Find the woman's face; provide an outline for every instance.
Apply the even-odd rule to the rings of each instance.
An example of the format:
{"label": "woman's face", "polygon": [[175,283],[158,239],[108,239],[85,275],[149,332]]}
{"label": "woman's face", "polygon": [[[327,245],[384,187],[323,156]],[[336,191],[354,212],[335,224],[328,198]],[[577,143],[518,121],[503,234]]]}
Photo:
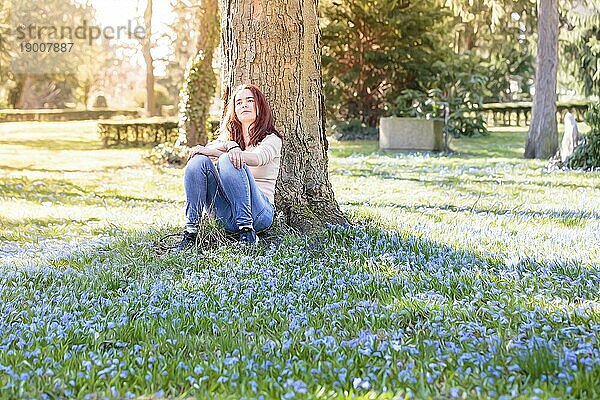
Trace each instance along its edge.
{"label": "woman's face", "polygon": [[243,89],[236,95],[235,102],[235,113],[237,117],[240,122],[249,124],[254,122],[256,120],[257,112],[254,96],[250,89]]}

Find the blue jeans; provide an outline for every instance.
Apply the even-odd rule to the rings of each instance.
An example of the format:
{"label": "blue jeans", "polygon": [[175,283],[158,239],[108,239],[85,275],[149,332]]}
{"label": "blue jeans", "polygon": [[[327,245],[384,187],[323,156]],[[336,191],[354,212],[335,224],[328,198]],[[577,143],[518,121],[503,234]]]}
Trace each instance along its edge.
{"label": "blue jeans", "polygon": [[218,221],[222,223],[228,232],[238,232],[240,227],[251,226],[257,231],[265,230],[272,225],[274,213],[274,207],[256,184],[251,172],[246,165],[239,169],[234,167],[226,153],[219,157],[216,168],[209,157],[202,155],[197,155],[188,161],[184,176],[184,186],[186,194],[186,229],[191,230],[197,230],[199,221],[203,210],[209,214],[215,214]]}

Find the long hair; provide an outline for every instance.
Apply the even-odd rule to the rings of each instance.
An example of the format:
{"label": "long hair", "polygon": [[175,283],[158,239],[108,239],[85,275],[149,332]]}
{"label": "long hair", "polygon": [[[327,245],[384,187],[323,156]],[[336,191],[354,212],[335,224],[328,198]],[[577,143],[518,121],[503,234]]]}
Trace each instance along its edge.
{"label": "long hair", "polygon": [[221,139],[230,140],[237,142],[241,149],[245,150],[246,145],[243,138],[242,129],[242,125],[235,113],[235,100],[237,95],[244,89],[248,89],[252,92],[256,109],[256,119],[249,128],[250,138],[249,146],[257,146],[268,134],[275,133],[278,137],[283,138],[283,135],[275,129],[273,115],[264,95],[257,86],[250,84],[242,84],[235,88],[229,99],[224,122],[224,128],[220,135]]}

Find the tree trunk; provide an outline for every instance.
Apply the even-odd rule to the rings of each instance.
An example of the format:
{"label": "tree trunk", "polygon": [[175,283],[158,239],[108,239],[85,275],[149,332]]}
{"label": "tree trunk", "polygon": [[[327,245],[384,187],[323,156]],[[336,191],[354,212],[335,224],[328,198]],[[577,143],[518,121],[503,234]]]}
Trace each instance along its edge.
{"label": "tree trunk", "polygon": [[232,0],[222,0],[221,26],[223,55],[223,99],[227,102],[230,93],[238,85],[244,83],[254,83],[264,92],[273,110],[277,128],[284,134],[281,168],[276,187],[276,207],[282,212],[288,224],[303,231],[328,223],[342,223],[347,222],[337,204],[328,176],[327,141],[325,137],[321,70],[320,33],[318,26],[317,0],[255,0],[244,2]]}
{"label": "tree trunk", "polygon": [[152,10],[153,0],[147,0],[147,5],[144,13],[145,35],[144,39],[142,41],[142,51],[146,66],[146,98],[145,111],[148,116],[152,116],[156,115],[155,97],[154,88],[154,80],[153,60],[151,52],[151,23],[153,11]]}
{"label": "tree trunk", "polygon": [[34,92],[33,85],[33,81],[30,75],[26,74],[23,79],[20,92],[18,96],[18,99],[15,105],[15,108],[20,109],[26,109],[33,108],[30,105],[30,99]]}
{"label": "tree trunk", "polygon": [[180,102],[180,125],[186,137],[187,146],[204,145],[208,140],[208,127],[210,106],[216,90],[216,78],[212,66],[214,49],[218,46],[219,36],[219,17],[217,0],[203,0],[196,14],[196,26],[198,30],[195,53],[186,72]]}
{"label": "tree trunk", "polygon": [[558,133],[556,115],[556,101],[558,54],[558,44],[559,24],[558,5],[557,0],[538,0],[538,47],[534,98],[532,112],[532,119],[525,151],[524,158],[548,159],[556,153],[558,146]]}

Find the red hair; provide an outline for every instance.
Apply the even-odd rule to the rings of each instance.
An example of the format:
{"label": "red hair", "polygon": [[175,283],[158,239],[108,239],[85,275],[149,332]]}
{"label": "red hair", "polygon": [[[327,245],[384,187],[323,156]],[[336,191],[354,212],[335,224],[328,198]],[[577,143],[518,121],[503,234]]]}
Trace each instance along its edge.
{"label": "red hair", "polygon": [[250,139],[249,146],[257,146],[268,134],[275,133],[278,137],[283,138],[283,135],[276,130],[274,126],[274,120],[271,109],[268,104],[264,95],[257,86],[250,84],[242,84],[235,88],[229,99],[224,124],[224,131],[221,135],[226,136],[227,140],[232,140],[238,143],[241,149],[245,150],[246,145],[242,133],[242,125],[235,112],[235,100],[237,95],[243,90],[247,89],[252,92],[256,109],[256,119],[249,127]]}

